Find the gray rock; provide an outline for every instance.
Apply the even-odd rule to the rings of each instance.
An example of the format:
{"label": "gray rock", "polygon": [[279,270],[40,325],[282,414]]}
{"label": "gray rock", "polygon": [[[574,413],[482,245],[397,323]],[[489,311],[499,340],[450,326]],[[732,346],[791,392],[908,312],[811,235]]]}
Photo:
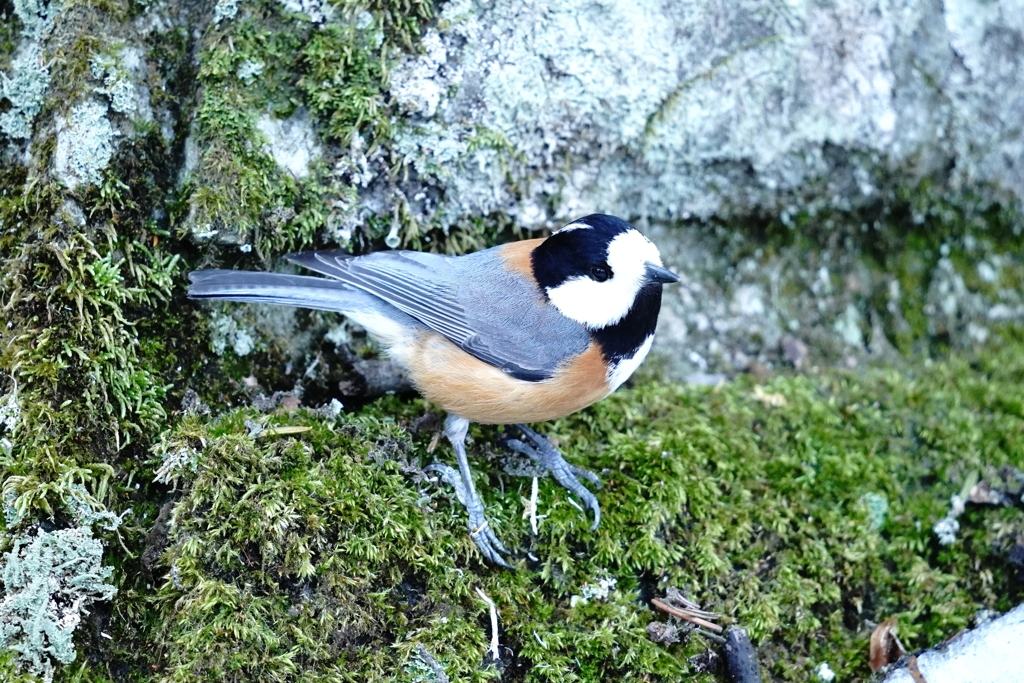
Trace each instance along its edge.
{"label": "gray rock", "polygon": [[[1024,606],[1019,606],[1000,617],[983,622],[974,629],[955,636],[948,642],[910,658],[905,658],[884,679],[884,683],[911,683],[923,679],[931,683],[950,683],[964,681],[987,681],[993,683],[1009,683],[1020,680],[1020,673],[1024,660]],[[911,672],[916,667],[917,677]]]}
{"label": "gray rock", "polygon": [[423,38],[428,49],[396,68],[392,91],[400,105],[398,150],[407,163],[442,186],[445,200],[422,211],[444,221],[501,210],[536,228],[594,211],[652,220],[748,213],[759,209],[784,214],[804,199],[842,210],[872,200],[889,179],[944,175],[955,186],[994,184],[1018,202],[1024,195],[1024,137],[1024,3],[1020,0],[979,1],[897,0],[874,2],[796,0],[686,3],[562,0],[476,2],[459,0],[444,5],[437,27]]}
{"label": "gray rock", "polygon": [[322,153],[322,147],[318,141],[306,108],[299,108],[292,116],[284,120],[275,118],[266,112],[257,122],[256,127],[267,140],[267,149],[278,165],[296,178],[303,178],[309,175],[309,164],[319,159]]}

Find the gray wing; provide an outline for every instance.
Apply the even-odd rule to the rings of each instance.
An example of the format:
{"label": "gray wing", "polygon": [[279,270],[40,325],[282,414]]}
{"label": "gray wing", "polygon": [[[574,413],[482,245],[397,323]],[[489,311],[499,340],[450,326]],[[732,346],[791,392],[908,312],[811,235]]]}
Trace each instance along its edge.
{"label": "gray wing", "polygon": [[549,378],[567,358],[583,352],[590,343],[589,332],[542,301],[540,294],[531,282],[506,269],[495,249],[460,257],[449,257],[421,252],[399,251],[378,252],[360,257],[352,257],[336,252],[301,252],[287,256],[289,261],[333,278],[376,296],[445,337],[472,355],[518,379],[536,381]]}

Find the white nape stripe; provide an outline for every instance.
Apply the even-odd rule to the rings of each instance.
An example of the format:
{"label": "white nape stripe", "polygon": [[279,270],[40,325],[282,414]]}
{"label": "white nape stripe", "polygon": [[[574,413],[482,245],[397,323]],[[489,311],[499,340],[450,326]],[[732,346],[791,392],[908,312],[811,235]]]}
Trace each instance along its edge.
{"label": "white nape stripe", "polygon": [[617,323],[629,312],[646,277],[646,262],[663,265],[656,246],[636,230],[630,230],[616,236],[608,245],[607,262],[612,271],[612,277],[604,282],[598,282],[587,276],[579,276],[568,279],[560,285],[546,289],[550,300],[563,315],[592,329],[600,329]]}
{"label": "white nape stripe", "polygon": [[619,360],[615,365],[609,367],[607,379],[610,388],[610,392],[616,389],[633,374],[646,357],[651,347],[654,338],[653,334],[648,336],[640,347],[632,357]]}
{"label": "white nape stripe", "polygon": [[592,227],[590,225],[581,221],[576,221],[571,223],[570,223],[555,231],[551,234],[553,235],[578,229],[586,228],[588,229]]}

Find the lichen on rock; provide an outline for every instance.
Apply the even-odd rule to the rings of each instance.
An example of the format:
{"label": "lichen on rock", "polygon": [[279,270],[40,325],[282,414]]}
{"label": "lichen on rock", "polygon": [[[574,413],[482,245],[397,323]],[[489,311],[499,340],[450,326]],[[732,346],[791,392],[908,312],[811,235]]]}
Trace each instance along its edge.
{"label": "lichen on rock", "polygon": [[[481,149],[459,153],[460,172],[441,177],[447,201],[437,209],[444,217],[501,210],[539,225],[596,210],[654,220],[777,211],[812,197],[830,209],[868,203],[894,173],[915,181],[957,161],[950,179],[964,187],[981,182],[997,183],[1019,201],[1024,194],[1024,175],[1005,161],[1020,156],[1021,110],[1012,98],[995,101],[991,92],[1020,92],[1024,71],[1015,56],[1022,29],[1015,3],[957,3],[937,11],[920,2],[836,3],[773,3],[756,0],[723,6],[569,2],[481,3],[464,0],[445,4],[424,53],[401,63],[392,90],[408,114],[395,121],[401,135],[424,143],[405,143],[428,158],[410,157],[422,168],[449,165],[447,158],[430,161],[432,149],[441,152],[485,129],[503,135],[525,163],[509,164],[508,177],[485,172],[494,167]],[[536,215],[532,205],[548,206],[548,215]],[[977,148],[970,140],[989,141]]]}
{"label": "lichen on rock", "polygon": [[117,135],[107,115],[107,105],[91,98],[73,107],[67,119],[57,119],[57,142],[54,162],[56,175],[68,189],[75,189],[81,184],[95,184],[99,182],[103,170],[109,162],[114,152],[114,140]]}
{"label": "lichen on rock", "polygon": [[38,528],[34,535],[15,538],[11,551],[4,554],[0,577],[5,589],[0,604],[0,648],[7,648],[17,653],[18,662],[33,674],[40,675],[47,682],[52,680],[56,664],[68,664],[77,658],[72,639],[86,609],[93,602],[111,600],[117,590],[107,582],[114,568],[102,566],[102,546],[87,526],[49,532]]}
{"label": "lichen on rock", "polygon": [[10,108],[0,113],[0,131],[14,139],[26,139],[31,137],[33,120],[41,109],[50,80],[50,72],[43,59],[42,43],[53,27],[54,19],[61,7],[61,0],[14,0],[14,12],[21,23],[21,43],[11,63],[10,74],[0,72],[0,100],[8,100]]}

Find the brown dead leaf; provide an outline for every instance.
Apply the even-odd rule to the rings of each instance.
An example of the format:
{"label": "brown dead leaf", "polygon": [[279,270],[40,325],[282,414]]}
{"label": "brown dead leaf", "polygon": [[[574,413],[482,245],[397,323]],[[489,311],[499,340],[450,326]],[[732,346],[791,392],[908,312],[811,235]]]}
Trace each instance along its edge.
{"label": "brown dead leaf", "polygon": [[877,625],[870,638],[869,663],[872,672],[876,672],[885,666],[896,661],[906,653],[896,633],[897,620],[894,616]]}

